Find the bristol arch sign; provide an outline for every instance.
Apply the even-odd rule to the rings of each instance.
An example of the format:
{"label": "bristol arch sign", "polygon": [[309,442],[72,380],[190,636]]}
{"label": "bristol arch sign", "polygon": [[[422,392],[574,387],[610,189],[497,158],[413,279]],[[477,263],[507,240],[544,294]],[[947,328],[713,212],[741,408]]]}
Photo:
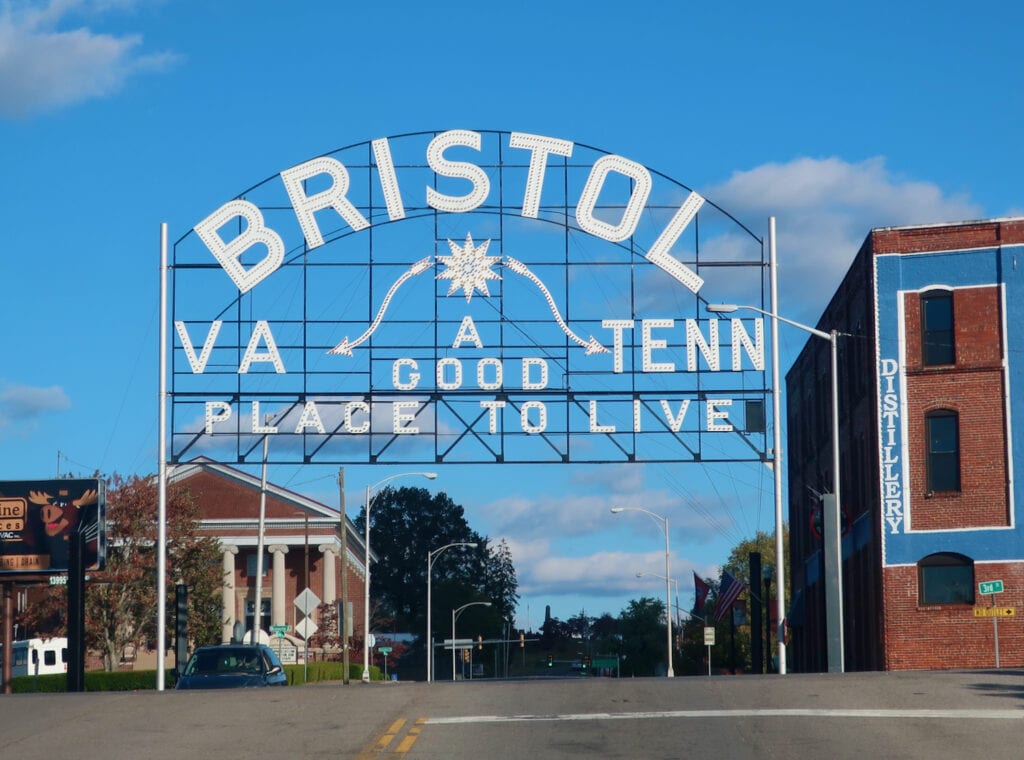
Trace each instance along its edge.
{"label": "bristol arch sign", "polygon": [[270,435],[270,462],[279,464],[767,461],[765,331],[762,318],[719,319],[703,310],[705,302],[730,301],[766,307],[768,258],[764,241],[700,193],[629,158],[557,138],[524,132],[453,130],[386,137],[348,146],[285,169],[218,207],[173,244],[168,265],[173,347],[169,354],[170,462],[202,455],[240,464],[262,461],[261,442]]}

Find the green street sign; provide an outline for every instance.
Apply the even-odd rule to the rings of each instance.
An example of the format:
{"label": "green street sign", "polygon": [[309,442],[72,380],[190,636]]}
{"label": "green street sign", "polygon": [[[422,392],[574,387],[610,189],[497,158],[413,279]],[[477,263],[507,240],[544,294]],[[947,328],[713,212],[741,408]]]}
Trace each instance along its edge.
{"label": "green street sign", "polygon": [[392,647],[389,647],[383,646],[378,649],[381,653],[386,655],[392,652]]}
{"label": "green street sign", "polygon": [[290,629],[290,625],[275,625],[270,627],[271,632],[275,634],[278,638],[283,638],[284,634]]}
{"label": "green street sign", "polygon": [[1002,580],[994,580],[996,581],[983,582],[979,583],[979,593],[983,595],[1001,593],[1004,591],[1004,585]]}

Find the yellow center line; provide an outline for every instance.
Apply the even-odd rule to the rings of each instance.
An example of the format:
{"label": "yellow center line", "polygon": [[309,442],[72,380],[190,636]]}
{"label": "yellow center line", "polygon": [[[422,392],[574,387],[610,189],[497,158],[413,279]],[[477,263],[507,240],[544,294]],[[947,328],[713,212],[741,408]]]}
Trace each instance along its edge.
{"label": "yellow center line", "polygon": [[414,726],[410,728],[408,733],[394,750],[394,754],[398,755],[402,755],[408,752],[415,743],[422,730],[422,726],[426,723],[426,718],[419,718]]}
{"label": "yellow center line", "polygon": [[382,736],[381,736],[376,745],[378,749],[384,749],[393,741],[406,723],[406,719],[396,719]]}

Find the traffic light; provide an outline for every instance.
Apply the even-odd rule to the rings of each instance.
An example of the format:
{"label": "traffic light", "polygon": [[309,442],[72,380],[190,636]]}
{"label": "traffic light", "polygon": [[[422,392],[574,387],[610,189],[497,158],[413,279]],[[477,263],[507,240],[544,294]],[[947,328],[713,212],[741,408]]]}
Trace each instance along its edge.
{"label": "traffic light", "polygon": [[590,668],[591,664],[591,659],[589,655],[585,655],[582,660],[582,668],[585,670]]}
{"label": "traffic light", "polygon": [[553,655],[551,654],[547,654],[547,667],[549,668],[553,667]]}
{"label": "traffic light", "polygon": [[519,634],[520,648],[524,648],[525,646],[525,633],[522,632]]}
{"label": "traffic light", "polygon": [[482,635],[478,635],[478,650],[482,650]]}

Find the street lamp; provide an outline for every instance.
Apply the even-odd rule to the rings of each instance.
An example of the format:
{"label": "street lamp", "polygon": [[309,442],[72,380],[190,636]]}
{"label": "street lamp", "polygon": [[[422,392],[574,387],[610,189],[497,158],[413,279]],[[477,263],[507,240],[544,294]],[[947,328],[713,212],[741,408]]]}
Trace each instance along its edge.
{"label": "street lamp", "polygon": [[[706,309],[713,313],[729,313],[742,309],[753,311],[802,330],[830,342],[831,363],[832,463],[834,510],[825,510],[824,521],[826,536],[823,546],[825,561],[825,587],[834,589],[834,593],[826,593],[826,623],[828,635],[828,672],[844,672],[843,588],[841,572],[839,411],[838,372],[838,337],[841,333],[834,329],[826,332],[750,305],[724,304],[707,304]],[[785,618],[784,583],[781,488],[781,440],[777,342],[773,335],[773,406],[775,438],[774,467],[776,506],[776,560],[778,577],[776,594],[778,623],[782,627]],[[784,636],[777,630],[779,657],[779,674],[785,674],[785,651]]]}
{"label": "street lamp", "polygon": [[438,555],[448,549],[455,546],[462,546],[470,548],[477,548],[479,543],[473,542],[453,542],[432,551],[428,552],[427,569],[427,643],[428,647],[427,666],[427,682],[430,683],[432,679],[434,651],[433,652],[432,623],[431,584],[431,576],[432,564]]}
{"label": "street lamp", "polygon": [[452,634],[451,638],[452,654],[452,681],[455,682],[456,668],[456,646],[455,625],[458,615],[469,607],[479,605],[488,607],[492,606],[492,602],[471,602],[452,610]]}
{"label": "street lamp", "polygon": [[667,677],[674,677],[672,643],[671,603],[670,594],[670,565],[669,532],[668,517],[663,517],[643,508],[635,507],[612,507],[611,512],[617,514],[626,511],[637,511],[646,514],[658,522],[663,531],[665,538],[665,572],[667,641]]}
{"label": "street lamp", "polygon": [[[673,578],[668,580],[675,586],[675,600],[676,622],[676,627],[681,627],[679,616],[681,612],[678,600],[678,580]],[[636,572],[636,578],[649,577],[654,577],[665,581],[665,576],[653,573],[641,572]]]}
{"label": "street lamp", "polygon": [[385,483],[396,478],[408,476],[421,476],[431,480],[436,479],[437,474],[432,472],[407,472],[391,475],[370,486],[366,485],[365,504],[365,531],[364,546],[365,558],[364,595],[364,637],[362,682],[368,683],[370,679],[369,662],[369,640],[370,580],[370,516],[372,492]]}

